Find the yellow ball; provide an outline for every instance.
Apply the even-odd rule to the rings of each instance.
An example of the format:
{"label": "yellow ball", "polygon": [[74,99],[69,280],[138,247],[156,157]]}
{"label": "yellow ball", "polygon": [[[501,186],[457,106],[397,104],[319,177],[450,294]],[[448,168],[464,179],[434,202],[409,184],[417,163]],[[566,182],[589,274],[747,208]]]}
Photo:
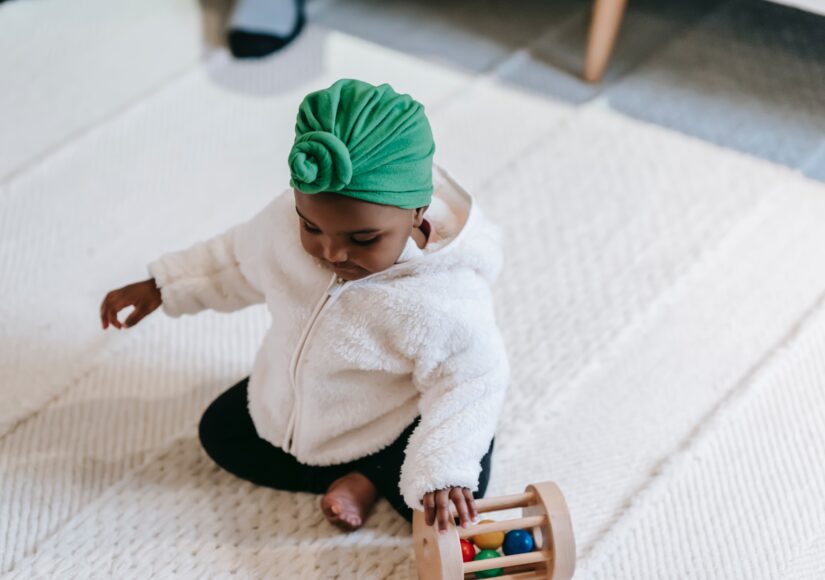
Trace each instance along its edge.
{"label": "yellow ball", "polygon": [[[476,535],[471,537],[473,541],[480,549],[496,550],[503,544],[505,536],[505,532],[502,531],[498,532],[493,532]],[[495,521],[487,519],[479,522],[479,524],[490,523]]]}

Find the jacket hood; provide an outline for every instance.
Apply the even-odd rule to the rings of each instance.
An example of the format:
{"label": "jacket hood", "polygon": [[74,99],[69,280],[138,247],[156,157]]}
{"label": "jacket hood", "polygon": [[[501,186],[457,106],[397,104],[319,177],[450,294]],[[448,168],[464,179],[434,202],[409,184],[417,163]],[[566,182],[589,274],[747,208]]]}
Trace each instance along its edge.
{"label": "jacket hood", "polygon": [[500,246],[501,232],[498,226],[487,219],[473,196],[468,192],[444,169],[435,164],[433,172],[434,189],[431,203],[424,215],[441,238],[420,250],[412,238],[408,238],[407,245],[395,265],[376,274],[394,278],[425,274],[430,275],[442,270],[453,270],[466,269],[472,271],[489,283],[493,283],[500,273],[502,261]]}

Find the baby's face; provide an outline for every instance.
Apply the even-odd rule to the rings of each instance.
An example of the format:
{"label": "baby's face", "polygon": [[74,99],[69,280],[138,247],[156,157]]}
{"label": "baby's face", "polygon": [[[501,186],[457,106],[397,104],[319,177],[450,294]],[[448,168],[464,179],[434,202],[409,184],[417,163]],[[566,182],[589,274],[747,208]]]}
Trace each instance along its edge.
{"label": "baby's face", "polygon": [[295,205],[301,227],[301,241],[304,248],[310,255],[320,260],[335,273],[346,280],[356,280],[386,269],[393,265],[401,254],[413,229],[421,224],[425,208],[415,210],[375,204],[332,193],[325,192],[308,195],[294,189]]}

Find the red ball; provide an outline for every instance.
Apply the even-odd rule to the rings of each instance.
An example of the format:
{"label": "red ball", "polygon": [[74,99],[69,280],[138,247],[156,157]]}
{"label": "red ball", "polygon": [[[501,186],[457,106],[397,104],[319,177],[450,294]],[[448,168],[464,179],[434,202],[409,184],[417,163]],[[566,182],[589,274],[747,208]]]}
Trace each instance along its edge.
{"label": "red ball", "polygon": [[476,555],[476,548],[472,543],[464,539],[460,540],[461,545],[461,549],[463,562],[473,561]]}

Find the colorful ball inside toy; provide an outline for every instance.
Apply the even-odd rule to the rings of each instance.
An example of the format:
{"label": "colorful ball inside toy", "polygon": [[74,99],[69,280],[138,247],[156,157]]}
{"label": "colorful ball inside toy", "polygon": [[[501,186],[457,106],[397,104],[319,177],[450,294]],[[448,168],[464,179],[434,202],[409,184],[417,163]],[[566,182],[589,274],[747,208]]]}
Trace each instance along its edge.
{"label": "colorful ball inside toy", "polygon": [[[475,572],[477,578],[490,578],[500,576],[503,572],[503,568],[496,568],[487,570]],[[482,560],[500,557],[500,553],[492,549],[483,549],[475,556],[474,560]]]}
{"label": "colorful ball inside toy", "polygon": [[476,548],[472,543],[465,539],[461,539],[460,542],[463,562],[467,562],[471,561],[475,558],[476,554]]}
{"label": "colorful ball inside toy", "polygon": [[[473,542],[482,550],[496,550],[502,545],[505,536],[504,532],[488,532],[490,533],[479,534],[472,537]],[[491,523],[495,520],[487,520],[483,520],[478,524]]]}
{"label": "colorful ball inside toy", "polygon": [[508,531],[505,537],[502,548],[505,555],[511,555],[531,552],[534,548],[534,541],[532,536],[528,531],[521,529]]}

